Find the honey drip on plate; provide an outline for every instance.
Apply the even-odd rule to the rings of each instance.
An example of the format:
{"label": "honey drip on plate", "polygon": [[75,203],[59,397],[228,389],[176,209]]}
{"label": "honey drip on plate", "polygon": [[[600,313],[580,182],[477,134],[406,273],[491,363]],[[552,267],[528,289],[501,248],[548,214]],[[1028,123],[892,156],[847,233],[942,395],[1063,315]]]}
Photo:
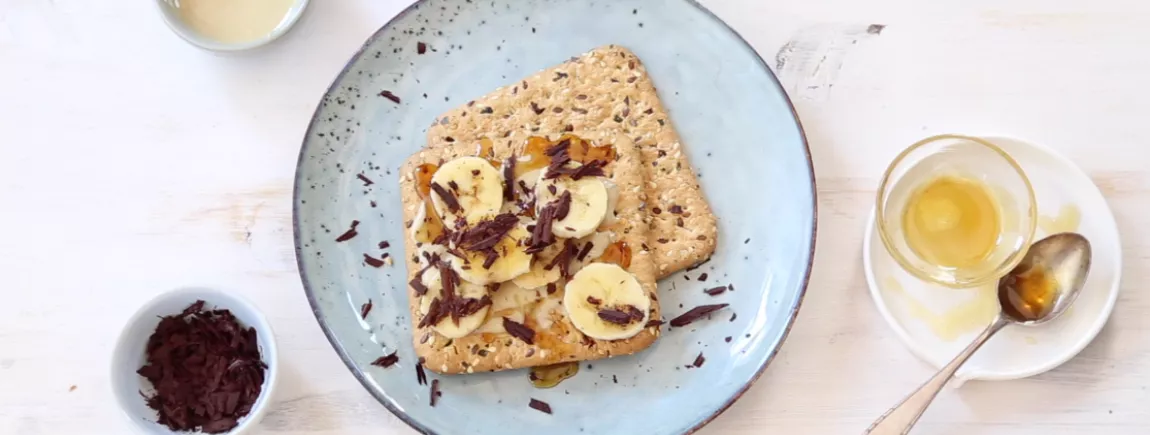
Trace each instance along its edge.
{"label": "honey drip on plate", "polygon": [[557,385],[564,380],[570,378],[579,372],[579,362],[567,362],[550,365],[531,367],[529,377],[532,384],[537,388],[551,388]]}
{"label": "honey drip on plate", "polygon": [[1081,222],[1081,212],[1076,206],[1068,204],[1061,207],[1057,216],[1052,217],[1046,216],[1040,216],[1038,220],[1038,226],[1040,230],[1044,231],[1046,235],[1050,235],[1065,232],[1074,232],[1078,230]]}
{"label": "honey drip on plate", "polygon": [[632,254],[631,248],[623,241],[617,241],[608,246],[604,252],[596,261],[600,262],[616,264],[625,269],[629,268],[630,264],[631,264]]}
{"label": "honey drip on plate", "polygon": [[1054,307],[1054,303],[1058,295],[1058,287],[1049,270],[1039,266],[1034,266],[1023,273],[1006,277],[1000,282],[999,297],[1005,313],[1018,320],[1029,321],[1039,320],[1050,314]]}
{"label": "honey drip on plate", "polygon": [[992,321],[999,310],[999,304],[996,296],[997,292],[994,284],[965,289],[946,289],[947,292],[961,291],[970,292],[968,298],[943,310],[933,309],[912,295],[893,277],[887,277],[882,284],[882,290],[899,300],[909,316],[921,322],[939,339],[949,342],[954,341],[966,334],[976,332]]}

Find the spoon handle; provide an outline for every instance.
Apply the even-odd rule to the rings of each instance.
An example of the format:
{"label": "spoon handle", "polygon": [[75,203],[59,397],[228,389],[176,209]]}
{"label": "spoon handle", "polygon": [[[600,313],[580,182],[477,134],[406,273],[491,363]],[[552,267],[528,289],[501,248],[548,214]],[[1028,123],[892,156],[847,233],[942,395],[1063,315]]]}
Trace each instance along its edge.
{"label": "spoon handle", "polygon": [[1001,313],[978,337],[935,375],[896,406],[892,408],[868,428],[864,435],[906,435],[922,415],[933,400],[960,367],[991,337],[1009,323]]}

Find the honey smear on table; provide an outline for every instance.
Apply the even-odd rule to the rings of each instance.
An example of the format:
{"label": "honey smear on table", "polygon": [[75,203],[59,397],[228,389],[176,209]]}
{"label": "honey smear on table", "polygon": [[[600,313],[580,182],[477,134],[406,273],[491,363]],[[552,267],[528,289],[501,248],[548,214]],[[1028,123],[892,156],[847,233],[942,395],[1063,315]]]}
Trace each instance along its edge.
{"label": "honey smear on table", "polygon": [[941,267],[956,269],[964,269],[976,267],[988,260],[994,251],[1002,229],[1002,218],[1000,209],[989,187],[977,180],[950,175],[932,179],[912,192],[907,202],[902,216],[904,233],[908,246],[923,260]]}
{"label": "honey smear on table", "polygon": [[271,34],[284,20],[296,0],[179,0],[174,3],[179,18],[193,30],[203,36],[224,43],[243,43],[257,40]]}

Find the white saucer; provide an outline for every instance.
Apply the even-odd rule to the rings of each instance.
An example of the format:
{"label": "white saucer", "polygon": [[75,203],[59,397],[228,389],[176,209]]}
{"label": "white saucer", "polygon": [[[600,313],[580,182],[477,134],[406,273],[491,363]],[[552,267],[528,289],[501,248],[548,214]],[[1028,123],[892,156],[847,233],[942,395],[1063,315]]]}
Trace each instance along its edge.
{"label": "white saucer", "polygon": [[[1117,299],[1121,277],[1122,251],[1116,224],[1108,204],[1096,186],[1072,161],[1048,148],[1008,138],[987,137],[1016,159],[1031,180],[1035,190],[1040,220],[1035,241],[1053,232],[1070,231],[1081,233],[1092,243],[1092,266],[1084,288],[1072,307],[1059,318],[1035,327],[1009,326],[997,334],[958,371],[956,386],[966,379],[1001,380],[1022,378],[1048,371],[1071,359],[1094,338],[1105,324]],[[999,310],[993,287],[955,290],[921,281],[904,271],[887,252],[876,232],[873,209],[866,228],[863,247],[864,270],[870,292],[882,316],[909,349],[926,362],[940,368],[970,343]],[[1080,212],[1080,224],[1073,226],[1074,211]]]}

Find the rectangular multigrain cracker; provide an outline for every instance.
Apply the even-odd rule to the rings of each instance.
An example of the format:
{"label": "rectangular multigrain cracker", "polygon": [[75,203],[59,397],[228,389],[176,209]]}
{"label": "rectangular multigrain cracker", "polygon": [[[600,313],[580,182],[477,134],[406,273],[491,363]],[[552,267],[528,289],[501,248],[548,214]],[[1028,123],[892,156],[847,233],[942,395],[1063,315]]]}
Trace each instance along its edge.
{"label": "rectangular multigrain cracker", "polygon": [[[400,183],[405,229],[405,251],[414,348],[426,368],[439,373],[452,374],[505,370],[571,361],[590,360],[634,353],[651,345],[659,335],[658,319],[661,315],[656,289],[656,273],[651,251],[645,246],[649,231],[648,215],[640,210],[643,194],[640,149],[624,137],[603,136],[612,138],[618,157],[606,164],[603,177],[614,183],[617,195],[613,201],[614,218],[604,221],[590,238],[603,236],[608,242],[587,256],[585,263],[572,259],[572,268],[596,262],[616,261],[635,277],[650,300],[650,306],[640,331],[632,337],[618,340],[598,340],[585,336],[567,318],[562,302],[565,290],[564,279],[533,289],[525,289],[509,284],[487,286],[493,301],[482,327],[462,337],[448,338],[429,326],[419,327],[425,315],[421,307],[422,297],[412,285],[430,261],[424,253],[439,245],[417,241],[417,237],[426,240],[431,236],[422,233],[420,220],[428,219],[428,209],[417,185],[424,165],[441,165],[459,157],[479,155],[478,141],[461,140],[449,145],[423,150],[410,157],[401,168]],[[523,145],[512,147],[496,146],[492,155],[483,153],[494,165],[503,166],[511,155],[523,156]],[[508,333],[502,322],[504,317],[516,320],[533,331],[532,343]],[[609,256],[610,249],[625,246],[627,260],[619,261],[620,255]],[[579,245],[584,239],[572,239],[572,249],[587,247]],[[514,297],[509,297],[507,291],[515,291]]]}
{"label": "rectangular multigrain cracker", "polygon": [[645,68],[638,58],[626,48],[610,45],[598,48],[564,63],[533,75],[443,114],[429,128],[427,138],[429,149],[459,143],[474,143],[482,138],[490,138],[498,145],[509,146],[522,143],[529,136],[561,132],[571,132],[588,139],[601,140],[601,135],[621,132],[639,146],[643,172],[645,199],[641,206],[649,215],[651,228],[649,244],[659,278],[703,261],[710,257],[716,248],[717,226],[716,218],[706,200],[681,142]]}

